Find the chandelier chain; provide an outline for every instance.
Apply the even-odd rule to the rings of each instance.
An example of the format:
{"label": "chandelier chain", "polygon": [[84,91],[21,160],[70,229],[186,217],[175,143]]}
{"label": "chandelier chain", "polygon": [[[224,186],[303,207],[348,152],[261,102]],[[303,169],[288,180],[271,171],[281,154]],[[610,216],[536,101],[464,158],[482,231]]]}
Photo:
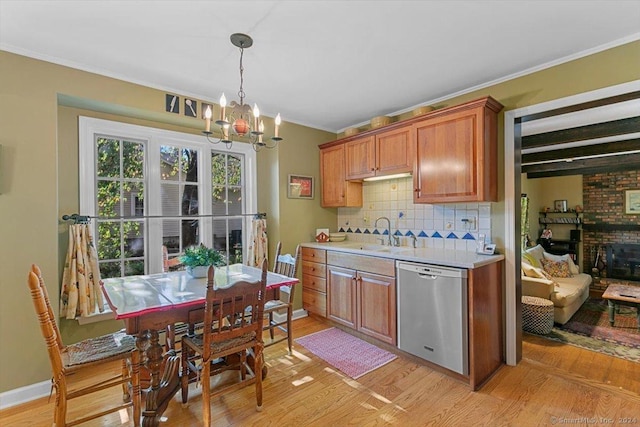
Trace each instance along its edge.
{"label": "chandelier chain", "polygon": [[243,63],[243,57],[244,49],[242,46],[240,49],[240,69],[239,67],[240,75],[240,89],[238,93],[238,95],[240,99],[240,105],[244,105],[245,91],[244,93],[243,86],[243,74],[244,70]]}

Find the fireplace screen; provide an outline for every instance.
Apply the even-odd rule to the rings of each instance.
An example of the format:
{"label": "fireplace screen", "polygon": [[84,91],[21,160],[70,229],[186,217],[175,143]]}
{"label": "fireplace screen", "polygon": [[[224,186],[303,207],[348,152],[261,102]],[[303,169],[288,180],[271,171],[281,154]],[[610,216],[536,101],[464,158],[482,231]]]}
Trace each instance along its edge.
{"label": "fireplace screen", "polygon": [[611,278],[615,278],[634,281],[640,281],[640,244],[613,244],[607,246],[607,276]]}

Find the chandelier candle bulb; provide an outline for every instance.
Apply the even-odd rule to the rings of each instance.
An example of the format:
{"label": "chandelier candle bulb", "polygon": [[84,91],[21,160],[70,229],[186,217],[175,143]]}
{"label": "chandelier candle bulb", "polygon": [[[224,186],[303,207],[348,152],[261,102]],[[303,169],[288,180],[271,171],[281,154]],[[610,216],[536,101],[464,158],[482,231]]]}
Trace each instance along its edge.
{"label": "chandelier candle bulb", "polygon": [[253,112],[254,118],[254,129],[258,130],[258,120],[260,116],[260,112],[258,107],[257,104],[254,104]]}
{"label": "chandelier candle bulb", "polygon": [[275,119],[275,124],[274,137],[279,137],[279,127],[281,123],[281,117],[279,113],[278,113]]}
{"label": "chandelier candle bulb", "polygon": [[226,104],[226,98],[224,94],[225,93],[223,93],[220,99],[220,105],[221,109],[220,120],[227,121],[225,116]]}
{"label": "chandelier candle bulb", "polygon": [[211,120],[212,115],[212,111],[210,106],[208,106],[206,111],[205,114],[205,132],[210,132]]}

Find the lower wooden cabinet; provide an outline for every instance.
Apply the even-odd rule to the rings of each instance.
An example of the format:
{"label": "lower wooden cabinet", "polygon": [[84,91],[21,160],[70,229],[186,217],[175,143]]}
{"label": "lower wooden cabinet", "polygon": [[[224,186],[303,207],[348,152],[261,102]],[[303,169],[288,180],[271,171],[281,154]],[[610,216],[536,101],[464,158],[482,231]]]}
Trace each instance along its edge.
{"label": "lower wooden cabinet", "polygon": [[[336,322],[359,331],[387,343],[395,345],[397,337],[396,328],[395,268],[393,260],[349,254],[327,251],[327,317]],[[366,269],[393,275],[378,274],[361,270]],[[346,265],[352,266],[358,269],[343,267]]]}

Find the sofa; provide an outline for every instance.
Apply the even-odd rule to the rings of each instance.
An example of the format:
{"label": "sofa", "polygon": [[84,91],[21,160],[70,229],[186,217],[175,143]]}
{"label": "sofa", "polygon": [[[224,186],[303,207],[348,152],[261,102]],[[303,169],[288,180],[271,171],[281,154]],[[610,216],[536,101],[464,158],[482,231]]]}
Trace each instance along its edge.
{"label": "sofa", "polygon": [[521,278],[522,288],[522,295],[534,296],[551,300],[554,305],[554,323],[565,324],[589,297],[589,290],[592,279],[590,275],[580,272],[569,255],[556,255],[547,253],[540,244],[522,252],[522,274]]}

